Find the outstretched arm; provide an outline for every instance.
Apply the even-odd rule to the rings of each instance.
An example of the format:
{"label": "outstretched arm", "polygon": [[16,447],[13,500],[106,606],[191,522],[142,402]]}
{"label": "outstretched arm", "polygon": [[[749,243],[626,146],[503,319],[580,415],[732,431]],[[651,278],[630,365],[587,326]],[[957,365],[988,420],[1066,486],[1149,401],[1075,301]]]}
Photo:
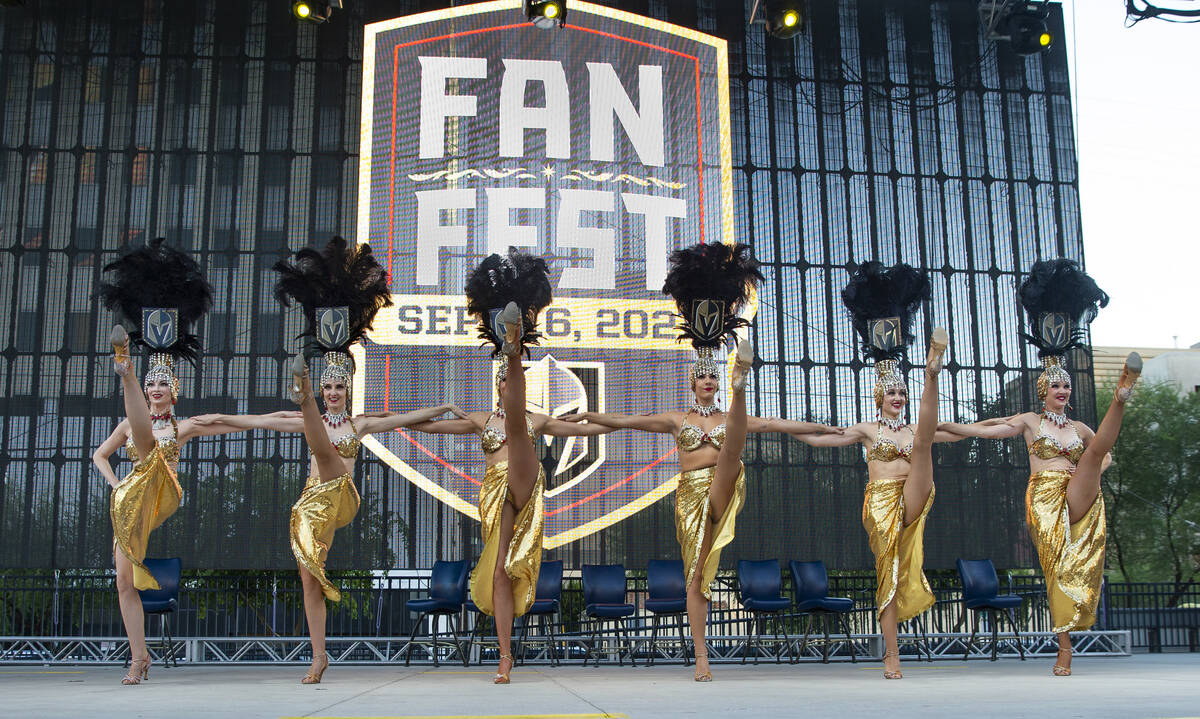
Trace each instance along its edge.
{"label": "outstretched arm", "polygon": [[1026,426],[1024,413],[1005,418],[995,418],[974,423],[966,424],[949,422],[939,424],[937,429],[939,433],[945,433],[957,435],[964,437],[975,437],[993,439],[1004,439],[1014,437],[1022,434]]}
{"label": "outstretched arm", "polygon": [[460,418],[419,422],[409,425],[407,429],[434,434],[453,434],[458,435],[479,433],[483,428],[488,418],[487,413],[480,412],[466,413]]}
{"label": "outstretched arm", "polygon": [[858,423],[844,429],[843,434],[824,434],[788,433],[796,439],[815,447],[844,447],[867,441],[868,437],[863,428],[863,423]]}
{"label": "outstretched arm", "polygon": [[437,417],[448,412],[452,412],[461,420],[469,420],[469,414],[452,404],[445,404],[437,406],[403,413],[388,413],[384,416],[372,415],[360,416],[356,424],[359,431],[362,435],[408,427],[416,429],[420,425],[429,423]]}
{"label": "outstretched arm", "polygon": [[748,419],[748,431],[761,433],[776,432],[791,434],[795,436],[803,434],[834,434],[841,435],[846,431],[842,428],[816,423],[790,420],[777,417],[762,418],[751,416]]}
{"label": "outstretched arm", "polygon": [[[236,415],[210,414],[193,417],[188,420],[199,428],[193,433],[197,435],[208,434],[216,434],[253,429],[266,429],[282,432],[303,432],[303,421],[298,412],[292,411],[281,411],[273,413],[260,415]],[[221,431],[206,432],[202,428],[215,426],[225,428]]]}
{"label": "outstretched arm", "polygon": [[576,423],[584,422],[595,425],[600,425],[614,429],[636,429],[649,432],[674,434],[677,426],[676,418],[671,414],[656,414],[634,415],[588,412],[584,412],[565,416],[561,421]]}
{"label": "outstretched arm", "polygon": [[597,424],[566,421],[545,415],[535,414],[534,419],[535,431],[542,434],[561,437],[572,436],[590,436],[606,434],[615,431],[615,427]]}
{"label": "outstretched arm", "polygon": [[110,487],[115,488],[119,482],[109,460],[110,456],[124,444],[127,431],[127,420],[121,420],[109,436],[97,448],[92,455],[93,462]]}

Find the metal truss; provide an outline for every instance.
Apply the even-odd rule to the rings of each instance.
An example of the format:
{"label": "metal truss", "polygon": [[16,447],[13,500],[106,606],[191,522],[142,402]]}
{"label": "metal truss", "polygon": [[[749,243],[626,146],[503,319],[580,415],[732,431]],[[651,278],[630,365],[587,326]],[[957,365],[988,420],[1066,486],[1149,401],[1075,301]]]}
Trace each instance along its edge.
{"label": "metal truss", "polygon": [[[180,662],[193,665],[242,664],[307,664],[312,657],[307,637],[204,637],[175,639],[176,653]],[[128,658],[128,645],[124,637],[0,637],[0,664],[123,664]],[[589,634],[557,635],[553,651],[560,663],[581,664],[596,658],[613,661],[622,653],[631,654],[640,662],[682,663],[691,641],[680,642],[678,637],[660,637],[652,653],[648,636],[635,635],[627,641],[615,632],[599,635],[594,645]],[[404,638],[373,637],[329,637],[326,647],[332,664],[404,664],[410,643]],[[901,652],[904,657],[930,660],[962,660],[969,635],[964,633],[942,633],[925,635],[900,635]],[[764,636],[749,657],[756,663],[763,661],[822,662],[824,638],[809,638],[801,654],[802,636],[784,635],[779,639]],[[1132,651],[1129,631],[1087,631],[1071,633],[1075,656],[1128,656]],[[859,660],[876,661],[883,651],[880,635],[829,636],[828,661],[851,661],[850,643]],[[709,639],[709,663],[741,662],[749,639],[744,634]],[[536,635],[517,645],[517,658],[523,664],[551,664],[550,644],[544,635]],[[1058,648],[1054,633],[1021,633],[1021,644],[1027,657],[1052,657]],[[497,658],[494,636],[475,640],[468,651],[471,662],[487,662]],[[424,665],[434,664],[429,638],[421,638],[413,642],[412,664]],[[970,659],[991,658],[991,636],[977,637],[969,650]],[[997,638],[997,656],[1007,658],[1019,656],[1012,635]],[[454,643],[444,642],[439,645],[439,662],[455,663]],[[159,662],[164,652],[163,645],[150,641],[151,658]]]}

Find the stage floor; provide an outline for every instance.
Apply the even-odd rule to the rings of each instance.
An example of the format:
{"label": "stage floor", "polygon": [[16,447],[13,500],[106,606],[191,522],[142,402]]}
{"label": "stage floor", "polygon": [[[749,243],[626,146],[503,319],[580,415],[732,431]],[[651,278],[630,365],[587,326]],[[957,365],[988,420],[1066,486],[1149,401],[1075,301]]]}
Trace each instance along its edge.
{"label": "stage floor", "polygon": [[131,687],[119,686],[120,667],[67,667],[0,666],[0,689],[4,716],[59,717],[167,717],[177,719],[220,717],[422,717],[488,719],[523,717],[761,717],[1074,717],[1200,717],[1200,654],[1162,654],[1115,658],[1077,658],[1073,678],[1052,678],[1049,660],[904,663],[903,681],[883,681],[879,664],[717,666],[713,684],[692,683],[692,669],[680,666],[516,669],[511,686],[491,686],[489,671],[456,667],[410,669],[372,666],[332,666],[321,685],[299,686],[300,668],[267,666],[152,668],[149,683]]}

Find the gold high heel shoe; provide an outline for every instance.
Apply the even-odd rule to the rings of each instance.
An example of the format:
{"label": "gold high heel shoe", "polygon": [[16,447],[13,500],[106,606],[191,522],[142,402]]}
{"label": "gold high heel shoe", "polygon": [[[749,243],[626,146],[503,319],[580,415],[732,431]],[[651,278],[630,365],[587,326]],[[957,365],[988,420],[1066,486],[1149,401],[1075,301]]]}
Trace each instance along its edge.
{"label": "gold high heel shoe", "polygon": [[513,658],[511,654],[501,654],[499,658],[499,662],[509,661],[508,671],[501,673],[498,666],[497,672],[493,679],[494,684],[510,684],[510,674],[513,664]]}
{"label": "gold high heel shoe", "polygon": [[1143,360],[1137,352],[1131,352],[1127,357],[1116,387],[1115,398],[1121,402],[1125,402],[1130,398],[1134,386],[1139,378],[1143,368]]}
{"label": "gold high heel shoe", "polygon": [[737,346],[735,361],[731,379],[731,388],[735,391],[743,391],[749,378],[750,369],[753,367],[754,353],[753,345],[747,340],[740,340]]}
{"label": "gold high heel shoe", "polygon": [[1068,648],[1067,649],[1061,648],[1057,651],[1056,662],[1052,669],[1052,674],[1055,676],[1062,677],[1071,676],[1071,668],[1067,666],[1062,666],[1059,662],[1059,658],[1065,652],[1069,659],[1072,655],[1072,650]]}
{"label": "gold high heel shoe", "polygon": [[509,302],[500,313],[497,318],[504,328],[505,332],[501,349],[503,354],[510,357],[518,356],[521,352],[521,338],[523,334],[523,322],[519,306],[514,302]]}
{"label": "gold high heel shoe", "polygon": [[[712,682],[712,676],[711,671],[707,669],[702,672],[698,668],[693,678],[695,682]],[[706,652],[704,653],[698,653],[694,655],[697,661],[697,666],[698,667],[698,659],[703,658],[707,661],[708,656]]]}
{"label": "gold high heel shoe", "polygon": [[326,651],[319,654],[314,654],[313,661],[314,666],[318,657],[321,657],[325,660],[318,671],[313,671],[311,665],[309,670],[301,680],[300,684],[308,685],[321,683],[322,678],[324,671],[329,667],[328,655]]}
{"label": "gold high heel shoe", "polygon": [[139,684],[143,681],[148,681],[148,671],[150,663],[150,657],[140,659],[135,659],[130,661],[130,670],[121,680],[121,685],[135,685]]}
{"label": "gold high heel shoe", "polygon": [[110,343],[113,349],[113,354],[114,370],[119,376],[124,376],[131,370],[131,362],[128,349],[129,338],[127,332],[123,326],[118,324],[114,326],[110,336]]}
{"label": "gold high heel shoe", "polygon": [[948,347],[948,333],[946,329],[942,327],[938,327],[934,329],[929,341],[929,349],[927,357],[926,372],[932,374],[936,374],[940,372],[942,368],[943,355]]}
{"label": "gold high heel shoe", "polygon": [[295,357],[292,364],[292,369],[293,381],[290,392],[290,398],[292,402],[298,405],[302,405],[306,399],[312,399],[312,390],[308,375],[308,368],[303,353],[299,352]]}
{"label": "gold high heel shoe", "polygon": [[[902,672],[898,669],[893,671],[885,668],[883,674],[883,678],[890,680],[898,680],[903,678]],[[885,652],[882,658],[885,662],[888,657],[899,657],[899,651],[890,650]]]}

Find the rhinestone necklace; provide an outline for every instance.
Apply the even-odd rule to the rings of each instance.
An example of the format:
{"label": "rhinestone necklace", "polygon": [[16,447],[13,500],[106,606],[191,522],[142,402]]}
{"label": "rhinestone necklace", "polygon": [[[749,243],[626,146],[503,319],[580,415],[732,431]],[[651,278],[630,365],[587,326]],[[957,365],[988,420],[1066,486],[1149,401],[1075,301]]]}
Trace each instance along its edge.
{"label": "rhinestone necklace", "polygon": [[719,406],[715,403],[708,405],[699,405],[698,403],[694,403],[691,408],[691,411],[703,417],[707,418],[720,411]]}
{"label": "rhinestone necklace", "polygon": [[337,428],[346,422],[348,418],[348,414],[345,411],[336,413],[327,412],[322,415],[324,422],[331,428]]}
{"label": "rhinestone necklace", "polygon": [[1043,416],[1050,421],[1056,426],[1060,428],[1064,428],[1071,422],[1065,413],[1059,413],[1052,411],[1047,408],[1043,407]]}
{"label": "rhinestone necklace", "polygon": [[903,419],[898,417],[894,419],[882,415],[879,419],[879,423],[884,426],[888,427],[891,431],[898,432],[908,424]]}

